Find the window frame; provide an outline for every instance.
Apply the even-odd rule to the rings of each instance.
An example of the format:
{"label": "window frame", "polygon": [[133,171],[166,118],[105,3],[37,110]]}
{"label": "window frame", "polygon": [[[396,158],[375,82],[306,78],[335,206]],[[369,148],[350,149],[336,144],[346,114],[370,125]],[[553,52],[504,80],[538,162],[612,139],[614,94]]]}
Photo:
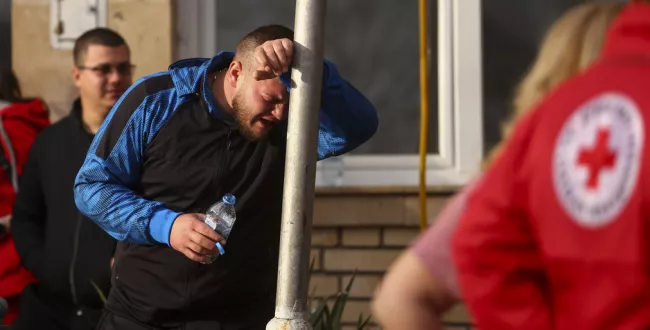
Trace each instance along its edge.
{"label": "window frame", "polygon": [[[463,186],[479,171],[483,155],[482,76],[481,1],[445,0],[438,0],[438,48],[438,120],[439,154],[428,154],[426,176],[428,186]],[[346,186],[418,186],[419,155],[351,155],[340,157],[337,165],[342,176],[335,184],[328,182],[324,178],[325,169],[331,166],[325,162],[319,162],[317,173],[317,186],[324,187],[335,185]]]}
{"label": "window frame", "polygon": [[[437,48],[438,88],[438,118],[439,152],[428,154],[426,176],[428,186],[463,186],[479,171],[483,153],[483,115],[482,66],[481,1],[447,0],[437,0],[438,34]],[[316,187],[341,186],[345,187],[400,186],[418,186],[419,158],[417,154],[401,155],[394,154],[378,155],[363,155],[351,154],[319,162],[317,166]],[[217,53],[217,5],[212,1],[184,0],[182,6],[176,1],[176,20],[182,22],[196,22],[196,24],[176,24],[176,58],[198,57],[210,57]],[[341,176],[334,182],[326,178],[326,168],[335,168]]]}
{"label": "window frame", "polygon": [[[205,58],[210,58],[217,54],[217,5],[216,1],[190,0],[174,1],[174,22],[173,26],[175,39],[174,46],[174,56],[175,60],[198,57]],[[183,25],[178,23],[183,21]]]}

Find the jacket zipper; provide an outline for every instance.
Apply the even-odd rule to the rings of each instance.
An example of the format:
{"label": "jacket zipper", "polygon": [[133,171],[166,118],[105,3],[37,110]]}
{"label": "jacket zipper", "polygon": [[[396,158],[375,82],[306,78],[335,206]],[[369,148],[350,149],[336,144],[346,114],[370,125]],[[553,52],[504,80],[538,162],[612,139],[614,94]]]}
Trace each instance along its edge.
{"label": "jacket zipper", "polygon": [[[77,220],[73,245],[73,252],[69,269],[69,282],[71,289],[71,293],[73,302],[76,308],[79,308],[78,303],[76,287],[75,282],[75,274],[74,274],[78,252],[79,241],[80,237],[80,231],[82,223],[82,216],[79,212]],[[83,314],[80,308],[77,312],[77,315],[80,316]]]}
{"label": "jacket zipper", "polygon": [[[232,139],[231,141],[232,130],[228,126],[227,131],[226,152],[223,158],[219,161],[219,165],[217,167],[217,172],[215,176],[215,181],[223,179],[225,176],[224,171],[228,171],[230,160],[230,153],[232,150]],[[216,198],[220,198],[223,193],[222,191],[219,191],[219,196]]]}
{"label": "jacket zipper", "polygon": [[227,141],[226,150],[229,151],[231,150],[231,138],[232,130],[229,128],[227,128]]}
{"label": "jacket zipper", "polygon": [[[194,294],[194,289],[191,285],[194,281],[193,267],[198,267],[190,260],[188,260],[188,272],[186,284],[185,300],[184,301],[186,309],[189,305],[188,301],[190,295]],[[229,153],[226,152],[225,159],[220,159],[218,164],[215,170],[214,181],[220,180],[220,174],[225,170],[227,170],[229,162]],[[226,151],[231,151],[232,145],[231,137],[232,131],[230,128],[227,128],[227,132]],[[200,211],[206,213],[208,209]],[[219,197],[222,192],[218,192]],[[221,188],[216,188],[219,190]]]}
{"label": "jacket zipper", "polygon": [[[213,179],[213,185],[217,188],[216,193],[217,197],[215,198],[219,199],[223,193],[221,186],[216,183],[221,180],[225,177],[224,171],[227,171],[229,167],[230,153],[232,150],[232,143],[231,139],[232,131],[229,127],[227,127],[226,144],[226,151],[218,162],[215,168],[215,173]],[[205,211],[207,212],[207,208]]]}
{"label": "jacket zipper", "polygon": [[[69,281],[71,294],[73,302],[76,308],[78,308],[76,313],[78,317],[83,315],[82,311],[79,307],[76,287],[75,278],[75,274],[76,262],[78,254],[80,235],[81,228],[83,219],[83,215],[81,213],[77,213],[77,221],[75,231],[73,246],[73,251],[69,269]],[[88,134],[89,130],[82,122],[82,131],[86,134]],[[92,144],[92,138],[88,137]],[[89,149],[85,148],[85,153]]]}

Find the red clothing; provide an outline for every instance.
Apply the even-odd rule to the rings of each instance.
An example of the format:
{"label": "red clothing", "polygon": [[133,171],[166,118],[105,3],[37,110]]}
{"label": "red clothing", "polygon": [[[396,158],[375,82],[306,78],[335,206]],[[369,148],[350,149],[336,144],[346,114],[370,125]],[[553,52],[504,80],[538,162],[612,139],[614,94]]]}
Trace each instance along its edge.
{"label": "red clothing", "polygon": [[[50,123],[48,113],[42,101],[37,99],[29,102],[15,103],[0,109],[0,116],[4,130],[9,138],[10,145],[0,135],[0,139],[6,159],[11,159],[9,147],[13,152],[17,173],[21,174],[31,145],[38,133]],[[31,274],[22,267],[11,234],[0,239],[0,296],[8,300],[9,304],[9,312],[3,319],[3,324],[11,324],[17,315],[17,298],[27,284],[34,280]],[[9,176],[0,168],[0,217],[11,214],[16,195]]]}
{"label": "red clothing", "polygon": [[650,118],[650,4],[634,4],[626,7],[609,28],[601,59],[585,72],[571,79],[555,90],[518,124],[502,155],[487,173],[470,198],[452,240],[452,253],[458,272],[461,292],[480,330],[537,329],[585,330],[650,329],[650,195],[646,190],[650,185],[650,147],[644,140],[650,133],[647,128]]}

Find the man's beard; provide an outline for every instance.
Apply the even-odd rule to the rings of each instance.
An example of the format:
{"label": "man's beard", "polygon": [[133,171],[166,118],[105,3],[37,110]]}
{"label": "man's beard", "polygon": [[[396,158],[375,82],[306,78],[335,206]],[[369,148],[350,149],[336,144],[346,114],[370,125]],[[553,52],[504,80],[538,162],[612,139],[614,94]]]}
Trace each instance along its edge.
{"label": "man's beard", "polygon": [[233,112],[233,116],[237,124],[240,134],[245,138],[250,141],[256,141],[261,140],[267,137],[269,131],[260,133],[253,129],[252,125],[254,124],[253,118],[254,116],[251,112],[246,103],[243,93],[239,89],[233,97],[232,104]]}

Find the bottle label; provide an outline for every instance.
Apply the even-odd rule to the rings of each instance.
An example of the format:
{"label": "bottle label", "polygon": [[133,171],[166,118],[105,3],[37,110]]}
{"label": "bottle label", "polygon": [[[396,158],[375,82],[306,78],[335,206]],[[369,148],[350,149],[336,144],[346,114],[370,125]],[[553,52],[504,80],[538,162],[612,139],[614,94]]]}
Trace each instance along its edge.
{"label": "bottle label", "polygon": [[216,228],[217,224],[217,222],[211,217],[206,217],[205,222],[210,228],[214,230]]}

